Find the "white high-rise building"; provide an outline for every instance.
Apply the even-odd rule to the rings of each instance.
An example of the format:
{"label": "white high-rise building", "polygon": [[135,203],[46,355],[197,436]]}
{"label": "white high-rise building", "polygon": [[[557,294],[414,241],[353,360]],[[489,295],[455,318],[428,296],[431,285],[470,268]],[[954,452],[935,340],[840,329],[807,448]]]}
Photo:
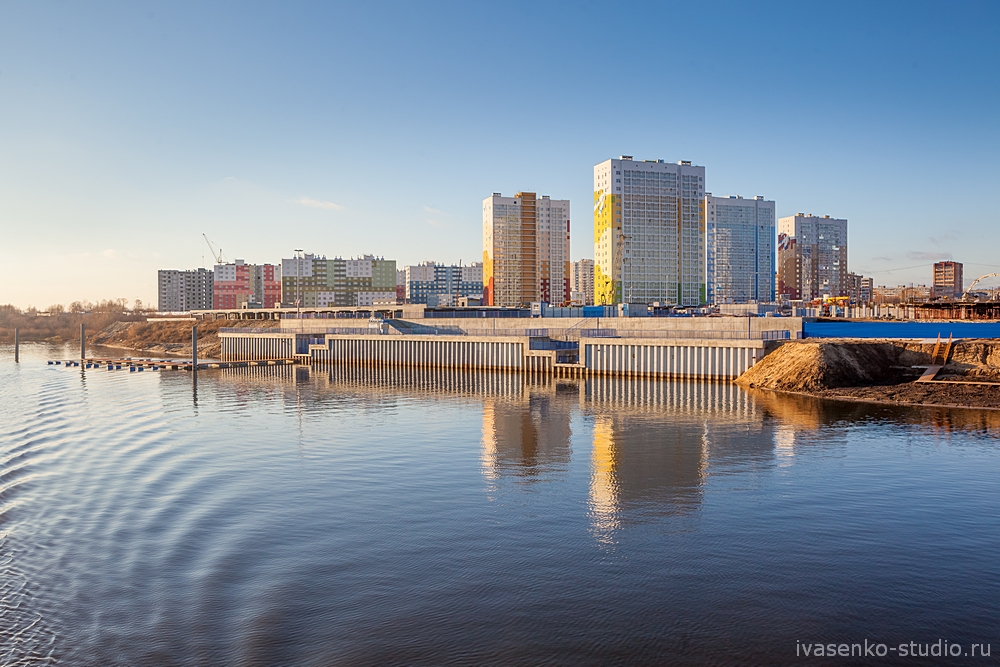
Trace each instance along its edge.
{"label": "white high-rise building", "polygon": [[660,160],[635,161],[629,155],[597,164],[594,169],[595,303],[602,305],[625,302],[638,304],[658,302],[688,306],[704,304],[706,300],[705,254],[705,213],[704,208],[705,168],[686,161],[670,164]]}
{"label": "white high-rise building", "polygon": [[774,301],[775,261],[775,203],[759,196],[747,200],[737,195],[716,198],[709,193],[705,195],[706,225],[706,270],[708,302],[714,304],[760,302]]}
{"label": "white high-rise building", "polygon": [[486,305],[503,306],[516,306],[539,301],[560,304],[569,300],[571,273],[569,254],[570,246],[570,204],[568,200],[554,200],[547,196],[538,197],[532,192],[521,192],[512,197],[504,197],[498,192],[483,201],[483,294]]}

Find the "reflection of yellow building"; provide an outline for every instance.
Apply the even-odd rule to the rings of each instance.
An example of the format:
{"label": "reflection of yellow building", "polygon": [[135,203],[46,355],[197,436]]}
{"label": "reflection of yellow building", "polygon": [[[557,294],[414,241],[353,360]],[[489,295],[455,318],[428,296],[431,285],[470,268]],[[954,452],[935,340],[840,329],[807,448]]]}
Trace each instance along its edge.
{"label": "reflection of yellow building", "polygon": [[614,475],[615,457],[613,427],[610,417],[602,416],[595,419],[591,462],[590,507],[593,525],[596,531],[603,537],[618,527],[618,511],[616,481]]}
{"label": "reflection of yellow building", "polygon": [[600,539],[607,540],[610,532],[619,527],[633,510],[646,515],[650,508],[654,514],[673,514],[689,512],[699,504],[707,463],[708,441],[704,424],[695,421],[667,423],[664,419],[641,414],[630,414],[617,410],[595,416],[591,462],[590,507],[592,524]]}

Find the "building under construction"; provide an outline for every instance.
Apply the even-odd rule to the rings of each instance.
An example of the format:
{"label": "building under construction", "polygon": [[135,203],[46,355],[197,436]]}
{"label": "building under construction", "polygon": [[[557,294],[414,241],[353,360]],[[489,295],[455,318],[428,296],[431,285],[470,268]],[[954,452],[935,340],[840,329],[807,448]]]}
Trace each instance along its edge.
{"label": "building under construction", "polygon": [[1000,301],[993,301],[971,302],[956,301],[946,302],[929,302],[912,306],[914,313],[914,319],[921,320],[1000,320]]}

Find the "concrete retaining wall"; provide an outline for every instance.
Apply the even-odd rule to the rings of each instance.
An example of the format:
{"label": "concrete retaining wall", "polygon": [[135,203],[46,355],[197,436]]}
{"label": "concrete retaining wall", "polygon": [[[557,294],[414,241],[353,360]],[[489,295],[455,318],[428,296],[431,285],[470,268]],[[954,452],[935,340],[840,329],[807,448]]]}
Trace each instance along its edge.
{"label": "concrete retaining wall", "polygon": [[[320,364],[343,364],[365,366],[410,367],[511,371],[579,377],[590,376],[622,376],[719,380],[735,379],[765,355],[769,343],[759,340],[735,339],[672,339],[649,337],[629,338],[581,337],[579,363],[557,363],[566,350],[530,349],[532,338],[511,336],[490,336],[371,334],[247,333],[221,333],[223,361],[242,361],[299,358]],[[576,360],[575,349],[570,359]]]}
{"label": "concrete retaining wall", "polygon": [[642,339],[596,339],[586,338],[581,340],[581,360],[590,375],[604,375],[725,380],[735,379],[765,355],[766,349],[763,341],[683,340],[665,341]]}
{"label": "concrete retaining wall", "polygon": [[312,360],[319,363],[352,363],[393,366],[430,367],[451,367],[467,369],[498,370],[523,370],[527,339],[487,339],[471,337],[433,336],[390,336],[386,335],[354,336],[327,335],[327,346],[312,345],[310,349]]}
{"label": "concrete retaining wall", "polygon": [[295,338],[293,334],[242,334],[220,333],[221,355],[222,361],[252,361],[286,359],[292,358],[294,354]]}

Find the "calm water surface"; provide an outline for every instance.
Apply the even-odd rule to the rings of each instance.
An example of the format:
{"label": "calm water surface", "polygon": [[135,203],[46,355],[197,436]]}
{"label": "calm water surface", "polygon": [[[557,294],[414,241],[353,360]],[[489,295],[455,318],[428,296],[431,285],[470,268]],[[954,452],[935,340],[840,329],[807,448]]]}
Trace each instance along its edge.
{"label": "calm water surface", "polygon": [[735,386],[637,381],[556,381],[487,374],[288,369],[201,372],[195,389],[187,373],[84,371],[44,365],[44,359],[71,356],[70,349],[23,345],[20,365],[0,347],[0,665],[366,665],[857,664],[859,660],[796,658],[796,642],[990,643],[993,658],[867,660],[872,664],[989,664],[1000,656],[1000,413],[882,408],[745,392]]}

